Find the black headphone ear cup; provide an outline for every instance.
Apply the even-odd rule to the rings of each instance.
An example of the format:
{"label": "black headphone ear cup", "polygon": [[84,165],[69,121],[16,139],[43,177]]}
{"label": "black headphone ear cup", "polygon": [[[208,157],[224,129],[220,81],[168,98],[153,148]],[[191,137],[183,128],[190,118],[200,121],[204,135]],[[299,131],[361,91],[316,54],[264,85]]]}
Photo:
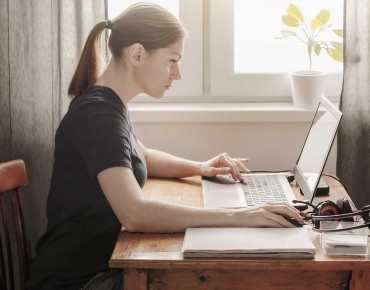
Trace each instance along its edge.
{"label": "black headphone ear cup", "polygon": [[341,209],[337,206],[337,204],[329,200],[325,201],[324,201],[317,205],[317,215],[323,216],[328,215],[337,215],[341,213]]}
{"label": "black headphone ear cup", "polygon": [[[337,200],[337,205],[339,209],[341,214],[343,214],[352,213],[353,211],[351,207],[350,203],[347,199],[343,198]],[[347,217],[342,219],[344,221],[354,222],[354,218],[352,217]]]}
{"label": "black headphone ear cup", "polygon": [[[337,215],[341,213],[339,208],[336,203],[333,202],[329,200],[325,201],[324,201],[318,204],[315,211],[315,215],[320,216]],[[317,219],[313,221],[314,225],[315,228],[318,229],[320,228],[320,219]]]}

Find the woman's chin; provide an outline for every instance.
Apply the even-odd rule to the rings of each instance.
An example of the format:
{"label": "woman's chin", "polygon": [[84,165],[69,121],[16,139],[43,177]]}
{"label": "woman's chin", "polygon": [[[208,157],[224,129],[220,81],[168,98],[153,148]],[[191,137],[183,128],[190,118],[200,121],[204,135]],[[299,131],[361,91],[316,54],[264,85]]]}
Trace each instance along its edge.
{"label": "woman's chin", "polygon": [[150,94],[150,96],[156,99],[160,99],[164,97],[164,93],[160,93],[162,94]]}

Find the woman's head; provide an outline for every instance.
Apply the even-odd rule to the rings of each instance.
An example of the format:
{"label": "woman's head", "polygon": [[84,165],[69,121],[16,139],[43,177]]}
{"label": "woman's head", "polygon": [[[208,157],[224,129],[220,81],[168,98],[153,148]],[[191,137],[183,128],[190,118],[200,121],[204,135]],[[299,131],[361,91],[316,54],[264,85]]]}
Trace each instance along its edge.
{"label": "woman's head", "polygon": [[131,6],[123,12],[115,19],[112,22],[112,29],[108,45],[112,53],[116,58],[120,57],[124,48],[136,43],[140,43],[148,51],[154,50],[167,47],[173,44],[186,36],[186,32],[183,26],[179,20],[169,12],[158,5],[146,3],[140,3]]}
{"label": "woman's head", "polygon": [[102,63],[101,62],[102,53],[101,52],[103,31],[107,28],[111,28],[111,33],[108,42],[108,46],[112,56],[116,59],[120,59],[124,57],[123,52],[125,48],[137,43],[141,44],[147,52],[151,52],[163,48],[169,47],[179,41],[186,37],[186,30],[178,19],[169,12],[158,5],[147,3],[140,3],[131,6],[110,22],[104,21],[97,24],[92,30],[86,42],[77,68],[68,90],[69,96],[72,98],[81,94],[83,90],[95,83],[101,72]]}

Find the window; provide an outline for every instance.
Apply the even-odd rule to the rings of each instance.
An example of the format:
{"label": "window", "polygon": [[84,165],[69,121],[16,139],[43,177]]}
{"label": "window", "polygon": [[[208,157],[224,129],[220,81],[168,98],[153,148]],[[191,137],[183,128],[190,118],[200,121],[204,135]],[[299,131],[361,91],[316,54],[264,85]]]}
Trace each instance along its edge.
{"label": "window", "polygon": [[[189,37],[186,42],[184,58],[181,62],[182,80],[176,83],[164,101],[214,102],[223,101],[229,102],[270,101],[290,101],[290,87],[289,72],[297,69],[301,70],[308,68],[308,56],[306,52],[305,45],[294,39],[276,39],[281,35],[280,31],[285,28],[281,18],[289,4],[293,3],[299,7],[307,20],[314,18],[320,10],[325,9],[329,10],[331,14],[330,22],[334,28],[342,29],[343,7],[343,0],[326,0],[325,2],[318,0],[303,1],[299,0],[161,0],[147,2],[156,3],[164,7],[180,18],[189,32]],[[319,57],[313,56],[313,69],[320,70],[325,70],[329,72],[327,96],[332,99],[337,99],[340,95],[342,76],[342,63],[333,61],[323,50]],[[125,8],[139,0],[119,1],[109,0],[109,17],[112,19]],[[142,97],[142,102],[150,99]]]}

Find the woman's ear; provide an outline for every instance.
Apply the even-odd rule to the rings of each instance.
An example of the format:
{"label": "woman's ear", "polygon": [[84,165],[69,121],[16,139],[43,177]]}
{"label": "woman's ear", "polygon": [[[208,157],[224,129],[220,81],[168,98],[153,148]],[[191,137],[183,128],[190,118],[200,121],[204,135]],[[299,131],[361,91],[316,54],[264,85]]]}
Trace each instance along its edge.
{"label": "woman's ear", "polygon": [[146,54],[145,48],[139,43],[134,43],[136,44],[131,45],[129,51],[129,59],[132,64],[136,66],[138,66],[142,64],[144,62]]}

